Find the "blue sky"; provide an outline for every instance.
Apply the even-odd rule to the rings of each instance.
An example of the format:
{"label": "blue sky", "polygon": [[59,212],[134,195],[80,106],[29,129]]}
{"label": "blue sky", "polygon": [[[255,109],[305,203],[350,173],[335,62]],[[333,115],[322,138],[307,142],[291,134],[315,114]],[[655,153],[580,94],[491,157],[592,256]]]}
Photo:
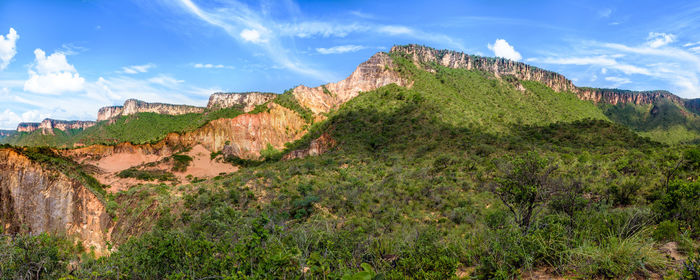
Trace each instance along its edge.
{"label": "blue sky", "polygon": [[98,107],[122,104],[125,99],[136,98],[146,101],[205,105],[210,94],[217,91],[263,91],[280,92],[300,84],[313,86],[342,79],[351,73],[357,65],[379,51],[388,51],[392,45],[414,43],[475,54],[510,58],[564,74],[579,86],[612,87],[639,90],[666,89],[686,98],[700,98],[700,4],[696,1],[293,1],[222,1],[185,0],[119,1],[97,0],[72,1],[0,0],[0,79],[0,128],[14,128],[20,121],[39,121],[47,117],[63,119],[95,119]]}

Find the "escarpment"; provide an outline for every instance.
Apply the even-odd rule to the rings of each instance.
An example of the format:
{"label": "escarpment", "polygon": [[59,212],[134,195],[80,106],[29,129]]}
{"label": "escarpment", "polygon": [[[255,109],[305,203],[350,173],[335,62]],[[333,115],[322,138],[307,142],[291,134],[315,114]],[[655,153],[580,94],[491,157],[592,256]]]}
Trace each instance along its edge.
{"label": "escarpment", "polygon": [[17,132],[32,132],[37,130],[41,130],[43,134],[54,134],[53,129],[58,129],[62,131],[66,131],[76,129],[85,129],[93,126],[97,123],[93,121],[74,121],[58,120],[46,118],[40,123],[20,123],[17,128]]}
{"label": "escarpment", "polygon": [[60,233],[75,237],[82,241],[86,248],[93,248],[99,254],[107,252],[106,243],[109,239],[111,220],[102,202],[86,187],[76,180],[72,179],[60,172],[47,169],[18,152],[12,149],[0,149],[0,223],[5,233],[37,233],[41,232]]}
{"label": "escarpment", "polygon": [[250,112],[257,106],[265,103],[275,98],[277,95],[273,93],[249,92],[244,93],[215,93],[211,95],[208,102],[207,109],[212,110],[235,107],[239,107],[243,109],[244,112]]}
{"label": "escarpment", "polygon": [[460,52],[445,50],[438,50],[431,48],[412,44],[403,46],[394,46],[390,52],[405,55],[419,67],[423,67],[432,63],[455,69],[477,70],[491,73],[497,77],[511,75],[521,80],[536,81],[544,84],[556,91],[574,91],[576,88],[573,83],[564,76],[554,72],[545,70],[526,64],[502,58],[483,57],[472,55],[468,55]]}
{"label": "escarpment", "polygon": [[390,56],[386,53],[380,52],[358,66],[356,70],[347,78],[336,83],[330,83],[319,87],[311,88],[302,85],[293,89],[293,94],[302,106],[309,109],[316,114],[324,113],[336,108],[340,105],[357,96],[361,91],[370,91],[394,83],[400,86],[408,86],[411,82],[402,78],[400,74],[394,70],[395,66]]}
{"label": "escarpment", "polygon": [[97,121],[109,120],[117,117],[130,115],[138,113],[145,113],[145,112],[162,114],[173,115],[177,115],[193,113],[204,113],[205,108],[187,105],[177,105],[161,103],[150,103],[134,99],[127,99],[123,106],[110,106],[101,108],[98,112]]}

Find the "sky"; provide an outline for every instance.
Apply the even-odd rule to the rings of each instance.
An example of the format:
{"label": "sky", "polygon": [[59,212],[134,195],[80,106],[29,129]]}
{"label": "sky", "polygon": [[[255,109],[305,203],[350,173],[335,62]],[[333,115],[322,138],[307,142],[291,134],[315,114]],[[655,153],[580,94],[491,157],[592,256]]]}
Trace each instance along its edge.
{"label": "sky", "polygon": [[210,93],[260,91],[279,93],[299,85],[315,86],[344,79],[361,63],[377,52],[390,50],[393,45],[416,43],[440,49],[449,49],[477,55],[505,57],[564,74],[579,86],[648,90],[665,89],[685,98],[700,98],[700,1],[492,1],[339,1],[131,0],[0,0],[0,129],[14,129],[19,122],[39,122],[45,118],[94,120],[99,107],[122,104],[128,97],[146,101],[205,106]]}

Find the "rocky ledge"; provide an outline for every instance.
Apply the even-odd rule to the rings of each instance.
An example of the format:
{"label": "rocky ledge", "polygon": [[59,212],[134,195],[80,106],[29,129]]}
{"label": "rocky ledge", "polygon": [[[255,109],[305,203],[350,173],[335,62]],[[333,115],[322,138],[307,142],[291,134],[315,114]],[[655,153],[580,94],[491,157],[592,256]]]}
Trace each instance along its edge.
{"label": "rocky ledge", "polygon": [[187,105],[177,105],[161,103],[150,103],[134,99],[127,99],[123,106],[112,106],[100,108],[98,112],[97,121],[101,121],[108,120],[122,116],[132,115],[132,114],[148,112],[153,113],[173,115],[178,115],[192,113],[204,113],[205,108]]}
{"label": "rocky ledge", "polygon": [[240,107],[245,112],[250,112],[257,106],[265,103],[275,98],[277,95],[273,93],[250,92],[242,93],[225,93],[217,92],[210,96],[207,108],[211,110],[235,107]]}

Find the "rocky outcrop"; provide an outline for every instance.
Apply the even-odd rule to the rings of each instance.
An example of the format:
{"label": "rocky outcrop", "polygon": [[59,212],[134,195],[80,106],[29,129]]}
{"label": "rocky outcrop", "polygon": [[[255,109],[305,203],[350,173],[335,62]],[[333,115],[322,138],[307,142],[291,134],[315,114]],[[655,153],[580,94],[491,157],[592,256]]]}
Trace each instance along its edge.
{"label": "rocky outcrop", "polygon": [[111,220],[102,202],[88,189],[80,183],[59,172],[47,169],[12,149],[0,149],[0,225],[5,233],[29,233],[33,234],[41,232],[60,233],[75,237],[82,241],[86,248],[93,248],[99,254],[107,252],[106,243],[109,239]]}
{"label": "rocky outcrop", "polygon": [[310,88],[302,85],[293,89],[293,94],[302,106],[309,109],[316,114],[324,113],[336,108],[340,105],[357,96],[360,92],[373,90],[383,86],[395,83],[401,86],[409,86],[409,81],[402,78],[400,74],[394,71],[395,66],[390,56],[386,53],[380,52],[358,66],[356,70],[347,78],[336,83],[330,83],[320,87]]}
{"label": "rocky outcrop", "polygon": [[207,108],[212,110],[235,107],[241,108],[245,112],[250,112],[257,106],[265,103],[275,98],[277,95],[273,93],[248,92],[246,93],[215,93],[210,96]]}
{"label": "rocky outcrop", "polygon": [[46,118],[40,123],[20,123],[17,128],[17,132],[32,132],[38,130],[42,130],[42,134],[54,134],[53,129],[58,129],[62,131],[66,131],[74,129],[85,129],[89,127],[93,126],[97,123],[93,121],[71,121],[50,119]]}
{"label": "rocky outcrop", "polygon": [[304,158],[308,156],[315,156],[320,155],[326,152],[338,144],[335,141],[328,132],[324,133],[318,138],[311,141],[308,148],[297,150],[292,151],[287,154],[283,157],[283,160],[287,160]]}
{"label": "rocky outcrop", "polygon": [[0,138],[2,138],[7,137],[13,135],[18,131],[15,130],[0,130]]}
{"label": "rocky outcrop", "polygon": [[98,114],[97,121],[101,121],[108,120],[122,116],[132,115],[132,114],[149,112],[154,113],[172,115],[178,115],[192,113],[204,113],[205,108],[187,105],[178,105],[159,103],[150,103],[134,99],[127,99],[123,106],[112,106],[99,109]]}
{"label": "rocky outcrop", "polygon": [[579,88],[577,92],[580,99],[587,100],[597,103],[607,103],[615,105],[622,103],[626,103],[639,105],[652,104],[663,99],[671,101],[679,105],[683,106],[685,102],[679,97],[667,91],[636,91],[613,89],[581,88]]}
{"label": "rocky outcrop", "polygon": [[438,50],[431,48],[413,44],[402,46],[394,46],[391,50],[392,53],[402,54],[415,63],[418,67],[429,70],[430,64],[434,63],[450,68],[472,70],[477,70],[491,73],[497,77],[509,75],[521,80],[536,81],[544,84],[556,91],[574,91],[576,88],[572,82],[562,75],[557,73],[545,70],[522,63],[503,58],[482,57],[449,50]]}
{"label": "rocky outcrop", "polygon": [[260,150],[264,149],[269,144],[278,149],[283,149],[285,143],[299,139],[305,132],[306,121],[293,111],[270,102],[268,111],[255,114],[245,114],[229,119],[217,119],[194,131],[182,134],[173,133],[167,136],[166,141],[169,146],[181,145],[190,146],[201,144],[209,151],[224,151],[224,156],[234,156],[249,159],[257,159],[260,155]]}
{"label": "rocky outcrop", "polygon": [[32,132],[38,129],[39,129],[40,123],[24,122],[18,124],[17,129],[18,132]]}

